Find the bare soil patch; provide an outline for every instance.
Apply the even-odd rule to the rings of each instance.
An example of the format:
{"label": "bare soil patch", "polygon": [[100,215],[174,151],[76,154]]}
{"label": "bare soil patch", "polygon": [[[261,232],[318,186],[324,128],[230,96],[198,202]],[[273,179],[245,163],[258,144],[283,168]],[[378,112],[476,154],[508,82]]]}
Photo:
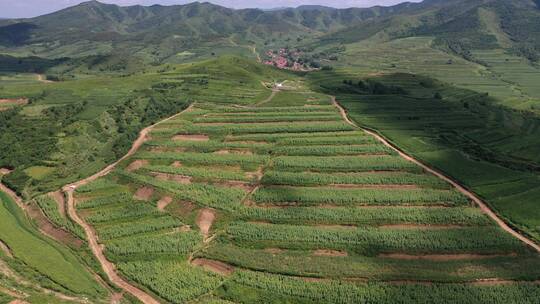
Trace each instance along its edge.
{"label": "bare soil patch", "polygon": [[490,286],[505,285],[516,284],[516,281],[499,279],[497,278],[491,278],[489,279],[481,279],[471,282],[471,285],[478,286]]}
{"label": "bare soil patch", "polygon": [[248,192],[252,190],[253,188],[254,187],[247,182],[241,181],[222,181],[224,182],[214,183],[212,184],[216,185],[231,188],[238,188]]}
{"label": "bare soil patch", "polygon": [[16,300],[13,300],[7,304],[29,304],[29,303],[23,300],[19,299],[14,299]]}
{"label": "bare soil patch", "polygon": [[279,248],[268,248],[264,249],[264,251],[272,254],[279,254],[285,252],[286,250]]}
{"label": "bare soil patch", "polygon": [[386,258],[402,260],[418,260],[441,261],[466,260],[478,260],[491,258],[498,257],[514,257],[518,255],[514,253],[505,255],[499,254],[484,255],[480,254],[442,254],[420,255],[413,255],[398,253],[391,253],[389,254],[379,254],[378,257],[382,258]]}
{"label": "bare soil patch", "polygon": [[30,204],[26,209],[29,217],[33,219],[37,225],[40,231],[52,238],[64,244],[70,245],[79,248],[83,245],[83,241],[75,237],[70,233],[64,230],[53,225],[42,212],[40,208],[34,204]]}
{"label": "bare soil patch", "polygon": [[13,258],[13,256],[11,250],[4,242],[0,240],[0,251],[1,251],[8,257]]}
{"label": "bare soil patch", "polygon": [[65,199],[64,195],[61,191],[57,191],[49,194],[51,198],[53,198],[57,204],[59,212],[64,218],[66,217],[65,204]]}
{"label": "bare soil patch", "polygon": [[234,271],[234,267],[225,263],[218,261],[202,258],[198,258],[191,261],[191,264],[197,266],[201,267],[205,269],[219,274],[227,276],[231,275]]}
{"label": "bare soil patch", "polygon": [[232,150],[222,149],[224,150],[220,150],[213,153],[219,155],[231,154],[248,155],[253,155],[253,152],[249,150],[245,149],[236,149]]}
{"label": "bare soil patch", "polygon": [[173,167],[176,168],[182,167],[182,163],[180,161],[176,161],[170,165]]}
{"label": "bare soil patch", "polygon": [[176,152],[178,153],[187,151],[187,148],[178,147],[174,148],[166,147],[152,147],[149,151],[154,153],[171,152]]}
{"label": "bare soil patch", "polygon": [[171,203],[173,199],[169,196],[165,196],[159,200],[157,204],[157,208],[162,211]]}
{"label": "bare soil patch", "polygon": [[134,196],[134,199],[138,200],[149,201],[151,198],[154,192],[154,189],[150,187],[145,187],[142,187],[137,190]]}
{"label": "bare soil patch", "polygon": [[5,168],[0,168],[0,175],[6,175],[12,172],[12,170]]}
{"label": "bare soil patch", "polygon": [[314,256],[320,256],[339,257],[347,257],[348,255],[349,254],[345,251],[332,250],[322,249],[318,249],[320,250],[315,250],[313,253]]}
{"label": "bare soil patch", "polygon": [[204,236],[206,238],[208,237],[210,229],[212,225],[215,218],[215,210],[206,208],[201,210],[200,211],[197,217],[196,222],[201,232]]}
{"label": "bare soil patch", "polygon": [[322,224],[318,224],[314,226],[316,227],[332,229],[357,229],[357,226],[353,225],[330,225]]}
{"label": "bare soil patch", "polygon": [[126,171],[131,172],[135,171],[149,164],[148,160],[136,160],[131,163],[131,164],[127,166]]}
{"label": "bare soil patch", "polygon": [[20,105],[24,105],[28,103],[28,99],[24,98],[21,98],[17,99],[0,99],[0,106],[3,104],[9,104],[9,105],[13,104]]}
{"label": "bare soil patch", "polygon": [[191,184],[192,182],[192,177],[188,176],[171,174],[155,172],[152,172],[152,175],[161,180],[166,180],[173,181],[177,182],[181,184]]}
{"label": "bare soil patch", "polygon": [[205,135],[177,135],[172,138],[173,140],[184,141],[207,141],[209,140],[209,136]]}

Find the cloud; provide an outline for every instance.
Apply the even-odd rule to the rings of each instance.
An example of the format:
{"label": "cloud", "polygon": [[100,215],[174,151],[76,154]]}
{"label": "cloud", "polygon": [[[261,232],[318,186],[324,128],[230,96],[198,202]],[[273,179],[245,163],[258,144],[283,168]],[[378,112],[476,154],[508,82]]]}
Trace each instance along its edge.
{"label": "cloud", "polygon": [[[376,5],[393,5],[404,1],[402,0],[209,0],[209,2],[228,7],[239,8],[250,8],[255,7],[264,8],[287,7],[295,7],[301,5],[323,5],[341,8],[350,7],[368,7]],[[0,17],[9,18],[17,18],[32,17],[56,11],[83,2],[83,0],[0,0]],[[145,5],[160,4],[164,5],[185,4],[195,0],[101,0],[101,2],[115,4],[125,6],[138,4]],[[418,2],[421,0],[409,0],[412,2]]]}

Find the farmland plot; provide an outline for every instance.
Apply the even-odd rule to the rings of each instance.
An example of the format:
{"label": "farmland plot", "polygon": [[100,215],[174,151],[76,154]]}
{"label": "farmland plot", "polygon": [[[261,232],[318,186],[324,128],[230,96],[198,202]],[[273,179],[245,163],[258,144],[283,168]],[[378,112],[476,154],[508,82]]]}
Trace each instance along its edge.
{"label": "farmland plot", "polygon": [[[465,196],[449,184],[403,158],[371,136],[341,120],[338,109],[317,99],[290,102],[278,100],[255,107],[208,103],[197,104],[192,110],[156,127],[143,147],[109,176],[78,191],[78,210],[95,228],[105,247],[105,255],[116,264],[120,273],[154,295],[169,302],[224,303],[228,300],[240,303],[268,302],[311,303],[391,303],[386,296],[399,295],[409,304],[420,298],[426,303],[496,303],[502,299],[518,299],[523,303],[532,303],[530,296],[540,295],[540,259],[529,247],[500,228]],[[141,188],[149,191],[144,201],[133,197]],[[201,224],[201,214],[212,214]],[[109,191],[108,184],[119,191]],[[452,300],[453,294],[463,302]]]}

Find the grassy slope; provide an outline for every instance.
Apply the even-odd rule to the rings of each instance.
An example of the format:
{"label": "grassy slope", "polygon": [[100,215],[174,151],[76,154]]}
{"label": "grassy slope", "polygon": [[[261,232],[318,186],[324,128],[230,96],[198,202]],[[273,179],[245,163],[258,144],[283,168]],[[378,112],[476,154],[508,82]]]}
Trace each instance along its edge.
{"label": "grassy slope", "polygon": [[[404,88],[410,95],[374,95],[358,91],[356,84],[360,75],[349,70],[345,71],[311,76],[316,83],[323,86],[326,92],[333,92],[348,110],[354,120],[363,125],[377,130],[407,152],[440,169],[464,184],[486,200],[506,219],[539,240],[540,238],[539,222],[540,210],[534,202],[540,183],[537,171],[539,161],[537,152],[539,147],[537,121],[524,114],[508,112],[493,105],[489,98],[441,84],[432,84],[428,79],[404,74],[372,76],[372,78],[390,86],[395,85]],[[343,85],[342,79],[353,79],[353,85]],[[433,97],[438,91],[444,99],[439,101]]]}
{"label": "grassy slope", "polygon": [[81,296],[85,295],[91,298],[98,298],[104,296],[105,291],[86,270],[79,260],[67,249],[39,234],[16,205],[3,191],[0,195],[2,203],[0,210],[0,238],[10,248],[15,259],[20,262],[27,268],[24,275],[37,280],[51,288]]}

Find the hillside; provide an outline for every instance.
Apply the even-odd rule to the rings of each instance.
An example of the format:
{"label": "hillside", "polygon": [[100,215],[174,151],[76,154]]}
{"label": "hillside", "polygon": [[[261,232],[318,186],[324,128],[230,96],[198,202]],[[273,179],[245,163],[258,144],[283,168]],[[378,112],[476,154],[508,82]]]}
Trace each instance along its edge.
{"label": "hillside", "polygon": [[94,303],[287,304],[492,304],[503,303],[538,304],[540,294],[540,0],[427,0],[386,7],[339,9],[314,5],[269,10],[228,8],[207,3],[166,6],[120,6],[91,1],[36,18],[0,21],[0,303],[57,304]]}

